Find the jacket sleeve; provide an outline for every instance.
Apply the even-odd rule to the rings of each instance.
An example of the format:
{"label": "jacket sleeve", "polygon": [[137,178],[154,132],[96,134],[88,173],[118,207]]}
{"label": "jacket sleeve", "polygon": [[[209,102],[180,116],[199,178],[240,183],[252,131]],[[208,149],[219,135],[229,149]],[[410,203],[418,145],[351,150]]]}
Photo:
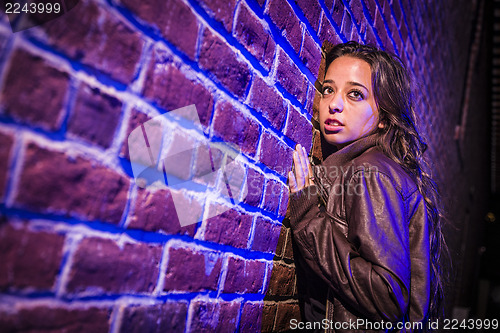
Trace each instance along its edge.
{"label": "jacket sleeve", "polygon": [[345,211],[348,227],[347,238],[337,223],[318,208],[318,187],[313,185],[291,195],[290,200],[290,223],[295,240],[304,259],[313,270],[327,282],[339,299],[372,320],[382,320],[397,321],[402,319],[409,305],[410,272],[411,268],[410,258],[408,225],[403,198],[388,176],[382,173],[357,171],[344,188],[344,199]]}

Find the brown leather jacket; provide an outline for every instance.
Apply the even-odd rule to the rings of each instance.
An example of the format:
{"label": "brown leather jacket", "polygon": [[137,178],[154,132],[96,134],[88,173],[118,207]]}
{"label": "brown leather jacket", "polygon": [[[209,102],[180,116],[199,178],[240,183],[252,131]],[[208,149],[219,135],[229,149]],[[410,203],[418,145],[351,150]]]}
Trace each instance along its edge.
{"label": "brown leather jacket", "polygon": [[[425,202],[415,183],[403,169],[378,149],[373,135],[358,140],[326,158],[320,166],[315,166],[316,184],[290,195],[288,216],[293,234],[294,251],[302,317],[304,321],[314,322],[323,321],[319,331],[344,332],[380,332],[392,327],[394,331],[418,332],[428,313],[430,293],[430,256],[429,229]],[[412,329],[396,329],[404,320]]]}

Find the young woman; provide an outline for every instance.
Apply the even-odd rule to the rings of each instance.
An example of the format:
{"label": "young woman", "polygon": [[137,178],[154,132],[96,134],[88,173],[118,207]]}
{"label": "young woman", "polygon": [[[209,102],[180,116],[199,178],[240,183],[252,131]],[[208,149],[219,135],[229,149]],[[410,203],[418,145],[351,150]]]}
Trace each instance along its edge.
{"label": "young woman", "polygon": [[394,331],[411,332],[430,331],[429,320],[437,318],[442,297],[442,286],[438,261],[443,244],[436,189],[430,176],[423,171],[422,154],[427,147],[416,130],[410,78],[401,61],[395,56],[372,47],[350,42],[335,46],[326,56],[326,68],[320,91],[318,126],[321,134],[322,150],[321,162],[311,166],[306,150],[298,144],[293,154],[293,170],[288,174],[290,191],[288,215],[292,232],[302,319],[310,323],[309,328],[336,332]]}

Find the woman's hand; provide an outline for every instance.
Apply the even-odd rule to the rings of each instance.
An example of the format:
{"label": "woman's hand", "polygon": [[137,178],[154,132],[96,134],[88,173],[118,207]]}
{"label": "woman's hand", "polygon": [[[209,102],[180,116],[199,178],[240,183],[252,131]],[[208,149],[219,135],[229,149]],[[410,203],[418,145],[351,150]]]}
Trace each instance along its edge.
{"label": "woman's hand", "polygon": [[291,193],[297,192],[308,186],[313,185],[313,180],[314,180],[311,166],[309,162],[307,153],[304,147],[303,148],[299,143],[293,153],[293,169],[288,173],[288,177],[289,187]]}

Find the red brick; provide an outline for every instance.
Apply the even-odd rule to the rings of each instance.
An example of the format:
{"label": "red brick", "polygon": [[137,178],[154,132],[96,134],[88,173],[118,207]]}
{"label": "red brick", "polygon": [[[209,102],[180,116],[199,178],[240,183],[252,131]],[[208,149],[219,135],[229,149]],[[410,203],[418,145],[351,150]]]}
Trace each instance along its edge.
{"label": "red brick", "polygon": [[207,143],[200,143],[196,148],[196,157],[194,161],[194,168],[193,172],[195,177],[195,181],[204,184],[211,186],[215,186],[217,175],[216,171],[220,169],[222,165],[224,154],[222,150],[214,146]]}
{"label": "red brick", "polygon": [[75,105],[70,115],[68,126],[68,131],[74,135],[82,138],[88,142],[97,144],[107,149],[111,145],[121,114],[122,103],[116,98],[103,93],[97,88],[92,88],[84,84],[80,89],[75,101]]}
{"label": "red brick", "polygon": [[286,303],[280,302],[282,303],[278,303],[278,307],[276,315],[275,331],[286,331],[290,330],[290,322],[293,318],[300,322],[300,311],[298,303]]}
{"label": "red brick", "polygon": [[390,4],[388,0],[387,0],[382,4],[381,4],[383,15],[384,18],[386,22],[389,22],[391,20],[392,16],[391,8]]}
{"label": "red brick", "polygon": [[168,252],[168,266],[165,277],[164,291],[175,290],[189,292],[196,292],[206,290],[217,290],[219,276],[221,270],[222,260],[219,253],[211,252],[206,252],[196,251],[186,248],[170,248]]}
{"label": "red brick", "polygon": [[[351,0],[350,3],[351,10],[355,24],[359,27],[359,33],[360,35],[364,35],[365,29],[366,31],[367,21],[363,10],[363,6],[361,0]],[[353,30],[355,30],[354,27]]]}
{"label": "red brick", "polygon": [[262,303],[252,302],[247,302],[243,304],[243,308],[241,313],[240,326],[239,331],[247,333],[254,332],[261,332],[262,317],[263,305]]}
{"label": "red brick", "polygon": [[267,293],[268,295],[287,296],[291,296],[293,293],[295,277],[295,271],[294,267],[281,264],[275,262],[273,265],[272,272]]}
{"label": "red brick", "polygon": [[56,20],[51,21],[42,25],[47,35],[47,42],[71,58],[108,75],[112,78],[126,84],[131,82],[135,75],[137,65],[140,59],[144,42],[139,33],[133,31],[106,10],[93,2],[81,0],[77,6]]}
{"label": "red brick", "polygon": [[326,14],[323,14],[319,36],[321,42],[324,43],[322,42],[328,41],[335,45],[339,43],[342,43],[342,41],[338,35],[330,22],[325,15]]}
{"label": "red brick", "polygon": [[269,0],[267,7],[266,12],[277,27],[279,31],[281,31],[283,35],[288,41],[297,54],[299,52],[301,44],[302,38],[302,29],[299,20],[286,0]]}
{"label": "red brick", "polygon": [[377,34],[380,39],[382,43],[382,47],[387,47],[390,43],[386,29],[383,20],[382,16],[379,11],[377,11],[376,16],[375,22],[374,23]]}
{"label": "red brick", "polygon": [[292,242],[291,231],[289,231],[289,234],[286,240],[285,245],[285,250],[283,256],[286,259],[293,260],[293,249]]}
{"label": "red brick", "polygon": [[355,28],[352,24],[352,21],[351,16],[348,11],[345,11],[344,14],[342,22],[341,31],[340,33],[348,40],[350,40],[352,30],[355,30]]}
{"label": "red brick", "polygon": [[266,84],[264,80],[258,76],[256,76],[251,86],[249,105],[250,106],[260,112],[271,124],[276,129],[281,129],[285,119],[287,110],[286,109],[286,105],[282,97],[278,93],[276,89]]}
{"label": "red brick", "polygon": [[317,0],[295,0],[295,1],[299,6],[302,10],[306,18],[309,22],[315,31],[318,31],[319,21],[320,16],[322,11],[320,6]]}
{"label": "red brick", "polygon": [[38,289],[52,290],[54,286],[60,268],[62,256],[62,251],[64,243],[64,236],[46,232],[35,232],[30,230],[24,226],[21,228],[14,228],[6,223],[0,223],[0,290],[24,288],[28,287]]}
{"label": "red brick", "polygon": [[264,67],[268,70],[270,69],[273,61],[276,46],[273,39],[256,16],[252,14],[248,6],[243,1],[239,6],[234,33],[236,37],[251,54],[257,58]]}
{"label": "red brick", "polygon": [[275,251],[275,255],[280,258],[283,254],[284,249],[288,231],[288,230],[289,229],[282,225],[280,229],[280,232],[278,240]]}
{"label": "red brick", "polygon": [[378,45],[377,44],[377,40],[372,28],[373,27],[368,26],[366,32],[366,36],[365,38],[366,44],[374,46]]}
{"label": "red brick", "polygon": [[212,77],[223,85],[232,93],[238,97],[242,98],[245,94],[251,77],[251,73],[247,65],[227,43],[215,35],[207,27],[203,34],[203,40],[201,46],[199,58],[199,64],[201,68],[210,72]]}
{"label": "red brick", "polygon": [[39,306],[21,308],[14,312],[0,312],[0,330],[3,332],[61,332],[84,333],[90,332],[97,333],[107,333],[110,328],[111,309],[105,308],[90,307],[84,308],[70,308]]}
{"label": "red brick", "polygon": [[[205,240],[222,244],[230,245],[234,247],[243,248],[247,248],[247,244],[249,237],[252,220],[252,216],[231,209],[224,211],[227,207],[217,204],[212,204],[209,208],[209,216],[213,216],[206,221],[206,228],[204,236]],[[222,212],[218,216],[218,212]]]}
{"label": "red brick", "polygon": [[292,158],[293,150],[281,142],[274,136],[266,132],[262,136],[262,140],[259,160],[267,166],[277,172],[282,176],[286,176],[291,169],[292,163]]}
{"label": "red brick", "polygon": [[5,193],[9,170],[8,172],[9,166],[10,158],[14,140],[13,136],[5,133],[0,132],[0,202],[2,202]]}
{"label": "red brick", "polygon": [[38,146],[33,142],[28,142],[26,149],[25,158],[15,201],[15,206],[23,206],[38,211],[62,214],[90,220],[99,220],[118,224],[124,211],[128,196],[129,180],[108,168],[80,157],[71,157],[61,152],[52,151]]}
{"label": "red brick", "polygon": [[274,329],[274,325],[277,309],[277,303],[275,303],[265,302],[264,304],[262,316],[262,332],[275,332]]}
{"label": "red brick", "polygon": [[302,104],[305,102],[307,87],[307,80],[305,76],[301,73],[299,69],[286,54],[283,50],[280,49],[279,54],[279,60],[276,75],[277,80],[283,88],[289,92],[293,96]]}
{"label": "red brick", "polygon": [[285,131],[285,135],[286,135],[296,143],[302,145],[308,152],[311,148],[312,142],[312,126],[308,119],[303,116],[294,106],[290,106],[289,111],[289,116],[287,120],[287,126]]}
{"label": "red brick", "polygon": [[164,304],[148,305],[136,305],[125,308],[122,321],[120,328],[120,333],[141,333],[146,332],[153,333],[176,332],[184,332],[187,313],[187,304],[179,301],[177,302],[169,302]]}
{"label": "red brick", "polygon": [[262,197],[265,179],[263,174],[253,169],[249,168],[247,174],[247,194],[243,201],[248,204],[254,206],[259,206]]}
{"label": "red brick", "polygon": [[193,104],[195,104],[200,122],[203,126],[208,126],[213,108],[213,96],[204,86],[187,78],[178,68],[171,64],[171,59],[165,56],[160,49],[156,49],[149,66],[144,85],[143,93],[146,98],[151,100],[164,109],[170,111]]}
{"label": "red brick", "polygon": [[401,38],[404,45],[406,45],[406,43],[408,40],[408,27],[404,21],[401,24],[400,28],[399,26],[399,33],[401,34]]}
{"label": "red brick", "polygon": [[351,30],[350,40],[362,43],[362,40],[357,30],[353,26],[352,32]]}
{"label": "red brick", "polygon": [[171,138],[170,144],[164,149],[162,162],[163,167],[166,174],[174,176],[180,180],[185,181],[192,178],[192,167],[194,156],[193,147],[197,147],[194,139],[191,135],[184,131],[178,130],[168,134]]}
{"label": "red brick", "polygon": [[280,203],[279,212],[278,210],[278,215],[283,216],[285,216],[287,210],[289,195],[289,190],[287,186],[283,187],[283,191]]}
{"label": "red brick", "polygon": [[130,160],[129,151],[128,138],[131,132],[138,127],[152,119],[144,113],[135,108],[132,109],[130,117],[128,121],[127,132],[120,151],[119,156]]}
{"label": "red brick", "polygon": [[234,302],[227,302],[223,301],[215,302],[208,302],[200,300],[192,301],[190,307],[191,307],[190,311],[192,314],[192,318],[188,332],[236,332],[238,323],[237,321],[240,307],[240,303]]}
{"label": "red brick", "polygon": [[171,193],[170,189],[161,189],[154,191],[138,188],[137,197],[134,210],[128,227],[130,228],[156,232],[161,231],[170,234],[184,234],[194,236],[195,230],[195,225],[191,225],[182,227],[179,222],[178,215]]}
{"label": "red brick", "polygon": [[264,193],[263,209],[264,209],[274,214],[277,214],[281,192],[282,184],[275,180],[271,179],[267,181],[266,186],[265,195]]}
{"label": "red brick", "polygon": [[230,257],[228,261],[226,280],[225,280],[223,292],[228,293],[257,293],[261,292],[265,275],[266,266],[265,262],[254,260],[246,260],[233,257]]}
{"label": "red brick", "polygon": [[221,23],[228,32],[230,32],[232,27],[234,12],[235,4],[235,0],[200,0],[201,4],[205,9],[210,16],[215,18],[215,20]]}
{"label": "red brick", "polygon": [[399,0],[393,0],[392,3],[392,7],[394,15],[394,17],[398,25],[399,26],[402,20],[402,9]]}
{"label": "red brick", "polygon": [[127,243],[120,247],[115,241],[109,239],[91,238],[85,238],[79,245],[73,259],[66,290],[71,293],[97,294],[106,293],[139,293],[152,292],[156,286],[162,250],[160,246],[154,245]]}
{"label": "red brick", "polygon": [[324,2],[328,12],[331,12],[331,8],[332,10],[334,0],[324,0]]}
{"label": "red brick", "polygon": [[30,54],[22,50],[18,49],[12,54],[9,67],[0,97],[0,102],[4,108],[6,114],[26,123],[52,131],[58,130],[61,126],[64,115],[64,105],[69,85],[69,78],[68,74],[61,72],[47,64],[42,58]]}
{"label": "red brick", "polygon": [[280,236],[281,226],[261,217],[256,217],[254,236],[252,247],[252,250],[264,252],[272,252],[276,251],[276,247],[278,240]]}
{"label": "red brick", "polygon": [[308,32],[306,31],[304,34],[304,41],[302,49],[300,55],[300,57],[304,65],[309,69],[312,74],[316,77],[319,69],[321,58],[321,49]]}
{"label": "red brick", "polygon": [[376,2],[369,0],[362,0],[363,3],[367,9],[371,19],[373,20],[375,18],[375,14],[377,9],[377,5]]}
{"label": "red brick", "polygon": [[[318,108],[320,95],[316,90],[316,89],[313,84],[309,84],[309,87],[307,95],[307,102],[305,106],[306,111],[312,116],[316,114],[314,110]],[[321,67],[322,66],[324,67],[324,63],[323,61],[323,65],[320,64],[320,66],[317,77],[320,78],[324,77],[324,71]]]}
{"label": "red brick", "polygon": [[[336,25],[340,28],[342,23],[342,19],[344,14],[345,8],[342,0],[335,0],[335,2],[333,6],[331,14],[332,14],[332,17]],[[326,17],[323,17],[323,22],[325,18]]]}
{"label": "red brick", "polygon": [[260,132],[260,127],[258,123],[235,107],[229,102],[222,100],[216,103],[213,128],[216,135],[227,141],[238,145],[242,152],[249,154],[251,156],[255,156],[257,146]]}

